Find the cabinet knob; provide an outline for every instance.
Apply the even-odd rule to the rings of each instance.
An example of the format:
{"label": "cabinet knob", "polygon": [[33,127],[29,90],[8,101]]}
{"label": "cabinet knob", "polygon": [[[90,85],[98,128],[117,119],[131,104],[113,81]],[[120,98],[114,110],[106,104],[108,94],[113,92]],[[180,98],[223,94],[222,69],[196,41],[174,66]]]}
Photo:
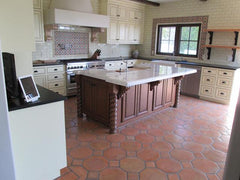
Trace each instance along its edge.
{"label": "cabinet knob", "polygon": [[35,70],[34,73],[37,73],[39,71]]}
{"label": "cabinet knob", "polygon": [[208,72],[211,73],[210,69]]}
{"label": "cabinet knob", "polygon": [[209,90],[205,90],[205,92],[209,92]]}
{"label": "cabinet knob", "polygon": [[134,19],[138,19],[138,17],[134,17]]}
{"label": "cabinet knob", "polygon": [[118,15],[115,16],[120,17],[119,13]]}
{"label": "cabinet knob", "polygon": [[229,74],[225,72],[222,74],[226,75]]}
{"label": "cabinet knob", "polygon": [[210,81],[210,79],[207,79],[207,81]]}
{"label": "cabinet knob", "polygon": [[224,93],[222,92],[219,94],[224,95]]}
{"label": "cabinet knob", "polygon": [[60,85],[56,84],[55,84],[56,87]]}
{"label": "cabinet knob", "polygon": [[222,81],[222,84],[226,84],[226,82],[224,81]]}
{"label": "cabinet knob", "polygon": [[55,79],[59,77],[58,76],[54,76]]}
{"label": "cabinet knob", "polygon": [[57,71],[59,69],[54,69],[54,71]]}

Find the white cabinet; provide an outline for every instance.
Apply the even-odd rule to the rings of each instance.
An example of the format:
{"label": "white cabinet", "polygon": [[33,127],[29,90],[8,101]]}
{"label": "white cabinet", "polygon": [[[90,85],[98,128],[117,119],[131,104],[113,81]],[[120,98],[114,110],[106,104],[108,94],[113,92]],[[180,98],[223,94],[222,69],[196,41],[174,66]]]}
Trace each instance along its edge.
{"label": "white cabinet", "polygon": [[34,24],[35,40],[37,42],[44,42],[44,35],[43,18],[43,13],[42,4],[42,0],[33,0],[34,14]]}
{"label": "white cabinet", "polygon": [[200,98],[204,99],[221,103],[228,104],[230,101],[231,96],[233,89],[234,76],[235,72],[234,70],[221,69],[219,68],[202,67],[202,71],[201,78],[199,94],[200,94]]}
{"label": "white cabinet", "polygon": [[127,7],[114,4],[110,4],[109,7],[108,11],[108,15],[113,18],[124,19],[122,20],[126,19],[124,20],[128,19],[127,12]]}
{"label": "white cabinet", "polygon": [[66,79],[65,66],[63,65],[55,65],[53,66],[42,66],[34,67],[33,69],[34,79],[36,83],[37,84],[53,91],[63,95],[66,96]]}
{"label": "white cabinet", "polygon": [[142,4],[130,1],[122,0],[123,1],[109,0],[102,0],[101,12],[110,16],[110,25],[108,29],[107,30],[107,34],[102,34],[100,38],[101,39],[100,41],[104,43],[106,42],[110,44],[139,44],[143,42],[144,19],[144,10],[145,6]]}
{"label": "white cabinet", "polygon": [[129,21],[128,30],[128,42],[131,44],[141,44],[143,41],[143,34],[142,30],[143,28],[143,24],[139,21],[131,21],[130,23]]}

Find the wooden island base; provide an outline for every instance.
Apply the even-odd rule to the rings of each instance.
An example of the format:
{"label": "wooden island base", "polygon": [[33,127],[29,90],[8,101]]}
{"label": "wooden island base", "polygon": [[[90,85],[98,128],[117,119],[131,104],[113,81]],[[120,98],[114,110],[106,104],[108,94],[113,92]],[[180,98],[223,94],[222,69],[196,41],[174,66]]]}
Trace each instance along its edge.
{"label": "wooden island base", "polygon": [[106,82],[106,81],[97,79],[82,75],[77,75],[76,78],[78,90],[77,98],[78,116],[82,117],[84,112],[88,117],[104,124],[110,128],[110,133],[116,133],[118,128],[128,125],[128,123],[135,121],[140,118],[148,115],[153,112],[162,110],[167,108],[171,106],[177,107],[179,99],[181,78],[182,80],[183,76],[163,80],[159,81],[152,82],[145,84],[136,85],[129,88]]}

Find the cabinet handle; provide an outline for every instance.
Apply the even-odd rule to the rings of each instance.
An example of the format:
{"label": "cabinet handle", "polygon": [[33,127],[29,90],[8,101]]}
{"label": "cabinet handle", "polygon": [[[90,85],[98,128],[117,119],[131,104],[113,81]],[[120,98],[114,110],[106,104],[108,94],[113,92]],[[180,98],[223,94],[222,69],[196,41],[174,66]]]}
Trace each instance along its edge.
{"label": "cabinet handle", "polygon": [[224,81],[222,81],[222,84],[226,84],[226,82]]}
{"label": "cabinet handle", "polygon": [[133,40],[136,41],[136,39]]}
{"label": "cabinet handle", "polygon": [[222,74],[226,75],[229,74],[225,72]]}
{"label": "cabinet handle", "polygon": [[224,95],[224,93],[222,92],[219,94]]}
{"label": "cabinet handle", "polygon": [[138,17],[133,18],[136,19],[138,19]]}
{"label": "cabinet handle", "polygon": [[211,73],[210,69],[208,72]]}
{"label": "cabinet handle", "polygon": [[115,39],[118,40],[120,39]]}
{"label": "cabinet handle", "polygon": [[54,71],[57,71],[59,69],[54,69]]}
{"label": "cabinet handle", "polygon": [[118,15],[115,16],[120,17],[119,13]]}
{"label": "cabinet handle", "polygon": [[54,76],[55,79],[59,77],[58,76]]}
{"label": "cabinet handle", "polygon": [[56,84],[55,84],[56,87],[60,85]]}
{"label": "cabinet handle", "polygon": [[109,64],[109,66],[112,66],[112,64]]}
{"label": "cabinet handle", "polygon": [[37,73],[39,71],[35,70],[34,73]]}
{"label": "cabinet handle", "polygon": [[207,79],[207,81],[210,81],[210,79]]}
{"label": "cabinet handle", "polygon": [[205,90],[205,92],[209,92],[209,90]]}

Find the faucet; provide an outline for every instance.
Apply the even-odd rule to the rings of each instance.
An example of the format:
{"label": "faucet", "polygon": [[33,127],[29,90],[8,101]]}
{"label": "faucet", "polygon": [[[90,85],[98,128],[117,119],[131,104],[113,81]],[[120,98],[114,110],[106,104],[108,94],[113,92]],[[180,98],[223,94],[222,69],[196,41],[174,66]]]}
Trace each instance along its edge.
{"label": "faucet", "polygon": [[122,62],[126,64],[126,69],[124,70],[128,71],[128,67],[127,60],[123,60],[125,59],[121,56],[120,57],[122,61]]}

